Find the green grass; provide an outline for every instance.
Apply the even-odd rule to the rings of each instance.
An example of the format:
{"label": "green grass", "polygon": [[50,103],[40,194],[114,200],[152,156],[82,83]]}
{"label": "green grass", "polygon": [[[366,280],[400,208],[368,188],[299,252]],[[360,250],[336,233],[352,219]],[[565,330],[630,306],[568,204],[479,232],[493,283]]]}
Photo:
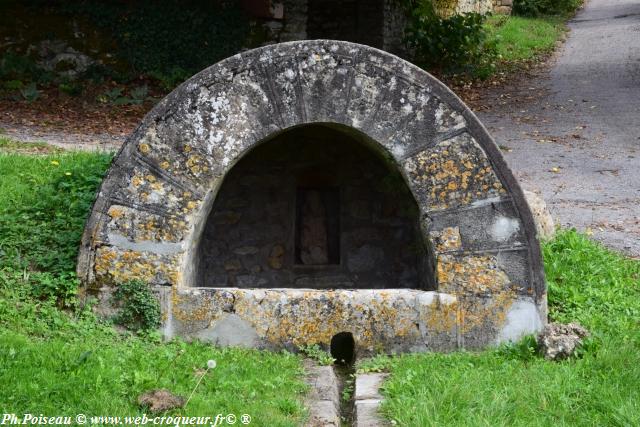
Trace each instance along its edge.
{"label": "green grass", "polygon": [[418,426],[434,425],[549,426],[640,425],[640,301],[640,262],[627,259],[604,248],[574,231],[561,231],[555,239],[544,244],[551,319],[564,322],[578,321],[591,330],[593,336],[582,350],[581,357],[561,362],[549,362],[537,355],[531,337],[516,344],[478,353],[406,355],[396,358],[380,357],[362,364],[361,369],[370,370],[389,369],[392,375],[384,386],[384,413],[399,425]]}
{"label": "green grass", "polygon": [[562,231],[558,237],[544,245],[545,270],[547,279],[550,317],[553,321],[567,322],[577,320],[603,338],[613,337],[625,340],[632,339],[637,344],[640,337],[640,260],[628,259],[592,241],[585,236],[574,231]]}
{"label": "green grass", "polygon": [[83,225],[99,184],[112,158],[111,154],[74,153],[34,156],[0,152],[0,385],[0,405],[4,412],[21,414],[30,413],[51,415],[79,413],[118,416],[136,415],[146,412],[136,404],[136,397],[146,390],[163,387],[185,397],[190,394],[208,360],[217,360],[217,367],[206,376],[186,409],[174,410],[171,414],[214,416],[219,413],[248,414],[253,417],[252,425],[287,426],[298,425],[305,414],[301,400],[306,387],[302,381],[302,365],[300,357],[289,353],[273,353],[254,350],[222,349],[199,343],[161,342],[154,333],[143,335],[118,332],[107,322],[95,318],[88,309],[78,309],[76,295],[78,282],[73,272]]}
{"label": "green grass", "polygon": [[72,317],[59,310],[50,302],[35,303],[23,285],[16,288],[16,281],[5,276],[0,282],[0,384],[0,401],[5,412],[13,413],[76,414],[123,416],[146,413],[136,405],[136,396],[149,389],[165,388],[185,397],[189,396],[208,360],[216,360],[218,366],[207,374],[187,407],[169,413],[193,416],[205,416],[219,413],[250,414],[258,425],[295,426],[303,413],[300,397],[305,388],[299,379],[302,375],[300,357],[287,353],[274,353],[251,350],[215,348],[207,344],[178,342],[160,343],[149,338],[121,335],[108,325],[103,325],[85,311]]}
{"label": "green grass", "polygon": [[74,272],[77,253],[85,219],[95,196],[95,192],[111,160],[112,154],[73,153],[38,156],[0,153],[0,260],[0,267],[8,267],[53,273]]}
{"label": "green grass", "polygon": [[295,425],[303,414],[300,398],[305,389],[300,379],[302,371],[299,357],[289,353],[272,353],[264,351],[215,348],[207,344],[178,342],[160,343],[149,338],[121,335],[108,325],[103,325],[86,312],[70,316],[57,309],[52,302],[34,302],[25,286],[18,286],[14,278],[5,276],[0,281],[0,381],[0,401],[5,412],[13,413],[76,414],[123,416],[146,413],[136,403],[137,396],[150,389],[165,388],[184,397],[189,396],[208,360],[216,360],[218,366],[207,374],[187,407],[169,413],[193,416],[205,416],[219,413],[250,414],[257,425]]}
{"label": "green grass", "polygon": [[558,17],[530,18],[514,16],[495,15],[489,18],[485,25],[488,31],[490,40],[494,40],[503,65],[526,61],[534,59],[540,55],[553,51],[556,43],[564,33],[565,27],[565,19]]}

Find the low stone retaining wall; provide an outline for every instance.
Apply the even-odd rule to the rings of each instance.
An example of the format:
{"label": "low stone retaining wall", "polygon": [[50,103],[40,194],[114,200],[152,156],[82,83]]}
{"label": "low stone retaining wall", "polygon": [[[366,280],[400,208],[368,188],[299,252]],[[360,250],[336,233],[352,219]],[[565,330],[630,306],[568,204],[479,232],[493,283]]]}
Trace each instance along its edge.
{"label": "low stone retaining wall", "polygon": [[217,344],[264,348],[295,348],[303,344],[316,343],[328,346],[332,337],[341,332],[352,333],[358,356],[377,353],[381,350],[404,352],[408,351],[451,350],[458,347],[458,306],[455,296],[436,292],[405,289],[373,290],[257,289],[222,288],[197,288],[169,290],[161,289],[161,301],[165,320],[163,328],[166,337],[179,336],[199,339]]}

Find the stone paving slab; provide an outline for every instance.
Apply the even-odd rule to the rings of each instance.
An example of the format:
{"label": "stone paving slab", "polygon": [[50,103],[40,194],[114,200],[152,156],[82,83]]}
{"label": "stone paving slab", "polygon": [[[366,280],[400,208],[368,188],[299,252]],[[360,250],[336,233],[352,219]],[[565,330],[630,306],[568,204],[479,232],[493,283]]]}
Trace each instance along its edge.
{"label": "stone paving slab", "polygon": [[386,423],[378,412],[381,401],[379,400],[363,400],[361,401],[356,401],[355,406],[355,416],[354,427],[375,427],[388,425]]}
{"label": "stone paving slab", "polygon": [[311,388],[308,394],[306,405],[309,412],[309,416],[306,425],[308,427],[333,426],[340,427],[340,397],[338,381],[332,366],[319,366],[312,361],[307,359],[304,363],[304,368],[307,373],[306,382]]}
{"label": "stone paving slab", "polygon": [[378,411],[383,398],[379,390],[388,374],[384,373],[369,373],[367,374],[360,374],[356,376],[354,395],[355,402],[354,405],[354,427],[375,427],[388,425]]}
{"label": "stone paving slab", "polygon": [[356,380],[354,396],[355,400],[377,399],[381,400],[382,397],[379,391],[380,387],[388,375],[387,374],[373,373],[366,374],[357,375]]}

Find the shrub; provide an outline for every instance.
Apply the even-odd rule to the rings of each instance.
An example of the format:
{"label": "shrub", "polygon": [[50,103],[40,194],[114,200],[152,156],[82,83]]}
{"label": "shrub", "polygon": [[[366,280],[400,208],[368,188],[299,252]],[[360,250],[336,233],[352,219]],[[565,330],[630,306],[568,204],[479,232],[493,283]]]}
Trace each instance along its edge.
{"label": "shrub", "polygon": [[494,42],[490,42],[487,36],[487,31],[484,26],[485,16],[477,13],[470,13],[445,17],[439,16],[431,2],[427,0],[411,7],[411,16],[407,31],[406,43],[409,49],[413,54],[413,60],[421,67],[452,74],[465,73],[478,77],[486,77],[491,74],[495,67],[496,47]]}
{"label": "shrub", "polygon": [[0,293],[4,290],[11,290],[25,299],[29,298],[33,298],[39,301],[54,304],[59,308],[64,309],[71,309],[75,308],[78,301],[77,297],[79,281],[74,273],[66,273],[58,275],[46,272],[29,272],[25,270],[20,271],[10,268],[2,268],[0,271]]}
{"label": "shrub", "polygon": [[[50,83],[53,77],[52,73],[46,71],[36,64],[34,60],[28,56],[6,50],[0,58],[0,81],[8,82],[13,81],[32,82],[42,84]],[[13,89],[21,89],[23,85],[19,87]]]}
{"label": "shrub", "polygon": [[72,16],[82,16],[115,39],[117,56],[129,65],[132,75],[145,74],[155,77],[165,86],[172,87],[204,68],[239,51],[249,33],[249,20],[243,13],[239,2],[227,0],[206,2],[194,0],[183,1],[175,0],[144,0],[135,2],[86,0],[85,1],[62,3],[59,7],[62,13]]}
{"label": "shrub", "polygon": [[303,345],[299,348],[302,353],[319,364],[325,366],[332,365],[335,361],[331,354],[324,350],[317,344],[313,344],[311,345]]}
{"label": "shrub", "polygon": [[31,295],[41,300],[54,300],[59,308],[73,308],[77,302],[77,294],[79,285],[79,281],[74,273],[68,273],[57,275],[45,272],[35,272],[26,274],[31,286]]}
{"label": "shrub", "polygon": [[523,16],[534,17],[548,15],[563,15],[572,13],[581,5],[582,1],[580,0],[514,0],[513,5],[513,14]]}
{"label": "shrub", "polygon": [[80,95],[81,95],[82,91],[83,88],[81,84],[74,82],[63,82],[58,85],[58,90],[62,93],[64,93],[70,96],[72,96],[76,97]]}
{"label": "shrub", "polygon": [[148,285],[141,281],[137,280],[132,280],[119,285],[113,296],[113,301],[118,308],[118,313],[114,319],[116,323],[135,331],[147,331],[155,329],[159,327],[161,322],[161,314],[159,304]]}

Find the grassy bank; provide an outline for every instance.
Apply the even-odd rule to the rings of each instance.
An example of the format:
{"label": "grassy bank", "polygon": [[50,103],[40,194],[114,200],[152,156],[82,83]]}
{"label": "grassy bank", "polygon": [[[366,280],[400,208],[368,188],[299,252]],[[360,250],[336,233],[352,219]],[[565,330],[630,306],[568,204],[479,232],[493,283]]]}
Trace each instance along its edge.
{"label": "grassy bank", "polygon": [[0,382],[0,400],[3,412],[20,414],[71,415],[76,414],[122,416],[145,413],[136,403],[137,396],[150,388],[166,388],[184,397],[188,397],[210,359],[217,360],[217,367],[206,375],[188,406],[169,414],[212,416],[219,414],[252,415],[252,425],[287,426],[298,425],[304,414],[301,398],[304,392],[301,359],[289,353],[273,353],[250,350],[213,348],[209,345],[176,341],[162,344],[155,334],[138,335],[118,332],[108,323],[96,319],[89,310],[78,309],[76,302],[77,281],[73,272],[82,229],[97,187],[111,160],[112,154],[61,153],[33,156],[14,153],[23,149],[4,139],[0,144]]}
{"label": "grassy bank", "polygon": [[499,15],[495,15],[488,18],[485,27],[488,32],[488,38],[495,44],[499,60],[498,65],[503,68],[515,65],[524,61],[529,61],[553,51],[557,42],[563,35],[565,31],[565,19],[558,16],[538,18]]}
{"label": "grassy bank", "polygon": [[581,357],[561,362],[548,362],[536,354],[534,342],[530,337],[517,344],[479,353],[409,355],[396,358],[380,358],[367,361],[360,368],[389,370],[392,374],[384,387],[384,413],[399,425],[424,426],[466,425],[543,426],[569,425],[574,426],[612,425],[621,426],[640,425],[640,293],[640,262],[627,259],[604,248],[574,231],[563,231],[552,241],[544,245],[547,278],[549,287],[550,319],[564,322],[577,321],[587,327],[593,334],[582,351]]}
{"label": "grassy bank", "polygon": [[251,350],[214,348],[207,344],[179,342],[161,343],[149,337],[127,336],[117,332],[110,326],[99,322],[88,312],[68,314],[61,311],[50,301],[35,301],[30,293],[30,282],[7,272],[0,272],[0,384],[0,400],[4,412],[17,414],[74,415],[78,413],[99,416],[127,416],[150,413],[137,406],[136,397],[149,389],[164,388],[187,398],[206,368],[208,360],[216,360],[217,366],[206,375],[186,408],[169,412],[173,415],[214,416],[219,413],[252,416],[255,425],[274,426],[296,426],[304,412],[300,398],[305,389],[301,382],[302,370],[299,357],[289,353],[274,353]]}

